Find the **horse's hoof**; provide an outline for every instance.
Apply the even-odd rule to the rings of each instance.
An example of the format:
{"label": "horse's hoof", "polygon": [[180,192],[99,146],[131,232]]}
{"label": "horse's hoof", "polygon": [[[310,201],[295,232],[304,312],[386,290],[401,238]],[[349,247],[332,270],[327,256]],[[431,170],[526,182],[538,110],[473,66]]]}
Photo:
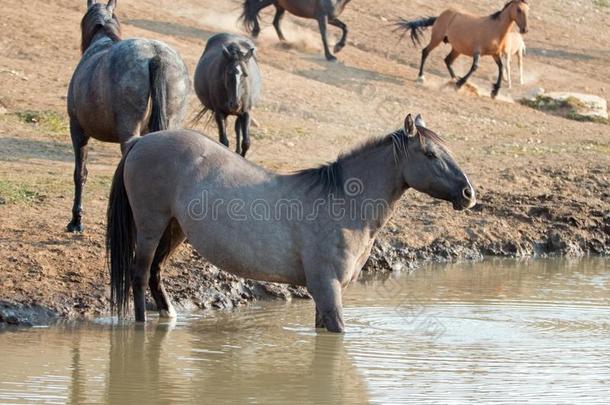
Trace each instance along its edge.
{"label": "horse's hoof", "polygon": [[328,54],[325,56],[327,61],[332,62],[338,61],[337,60],[337,59],[334,55]]}
{"label": "horse's hoof", "polygon": [[345,44],[344,44],[339,43],[334,46],[334,52],[337,53],[339,52],[344,48]]}
{"label": "horse's hoof", "polygon": [[418,76],[416,80],[416,83],[425,83],[425,76],[421,75],[422,76]]}
{"label": "horse's hoof", "polygon": [[84,226],[79,222],[77,223],[73,221],[72,221],[67,225],[66,230],[67,232],[76,233],[80,233],[84,231]]}
{"label": "horse's hoof", "polygon": [[456,89],[460,90],[459,89],[467,82],[461,79],[456,82]]}
{"label": "horse's hoof", "polygon": [[499,90],[493,90],[491,93],[491,98],[494,99],[498,96]]}
{"label": "horse's hoof", "polygon": [[171,305],[168,310],[160,310],[159,313],[159,317],[162,318],[171,319],[175,319],[177,316],[177,314],[175,310]]}

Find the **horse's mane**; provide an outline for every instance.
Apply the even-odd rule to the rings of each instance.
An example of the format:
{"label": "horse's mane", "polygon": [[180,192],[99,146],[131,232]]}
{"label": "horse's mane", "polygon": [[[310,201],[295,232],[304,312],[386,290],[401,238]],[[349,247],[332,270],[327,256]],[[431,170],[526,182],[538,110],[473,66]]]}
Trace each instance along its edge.
{"label": "horse's mane", "polygon": [[82,33],[81,51],[84,53],[91,44],[93,37],[102,29],[113,42],[121,41],[121,25],[116,15],[109,13],[103,5],[94,5],[88,9],[81,22],[81,35]]}
{"label": "horse's mane", "polygon": [[[326,194],[342,195],[344,191],[344,184],[343,167],[345,162],[355,157],[391,143],[393,152],[393,158],[397,164],[402,158],[406,158],[408,154],[407,144],[408,142],[408,137],[402,128],[383,137],[371,138],[348,152],[340,155],[335,161],[318,167],[297,171],[294,175],[301,178],[308,183],[309,190],[319,188]],[[437,144],[445,146],[445,144],[441,137],[433,131],[423,127],[417,127],[420,142],[427,139]]]}
{"label": "horse's mane", "polygon": [[510,6],[515,0],[511,0],[507,2],[502,9],[496,12],[495,12],[489,16],[491,19],[496,20],[500,18],[500,16],[504,10]]}

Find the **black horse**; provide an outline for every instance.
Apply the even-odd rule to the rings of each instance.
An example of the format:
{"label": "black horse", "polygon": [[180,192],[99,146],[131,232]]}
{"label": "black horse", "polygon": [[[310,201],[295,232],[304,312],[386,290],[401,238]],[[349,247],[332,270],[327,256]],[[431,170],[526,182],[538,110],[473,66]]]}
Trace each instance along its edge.
{"label": "black horse", "polygon": [[323,43],[326,60],[335,61],[336,57],[330,52],[327,40],[327,24],[340,28],[342,31],[342,37],[334,47],[334,52],[337,53],[345,46],[348,32],[346,24],[338,19],[345,7],[351,0],[245,0],[241,17],[244,23],[244,28],[256,38],[260,31],[260,27],[258,17],[260,10],[271,5],[275,6],[276,12],[273,23],[278,36],[281,41],[286,41],[280,27],[280,23],[285,11],[300,17],[314,19],[318,21]]}
{"label": "black horse", "polygon": [[[218,127],[220,142],[228,147],[229,143],[226,133],[226,121],[228,114],[237,116],[235,127],[237,141],[236,152],[245,157],[250,145],[249,129],[250,125],[250,111],[259,99],[261,87],[261,78],[259,69],[254,55],[255,47],[250,39],[237,35],[222,33],[216,35],[209,39],[196,68],[194,80],[195,91],[204,107],[197,117],[198,120],[209,111],[213,112]],[[240,145],[240,134],[243,138]]]}

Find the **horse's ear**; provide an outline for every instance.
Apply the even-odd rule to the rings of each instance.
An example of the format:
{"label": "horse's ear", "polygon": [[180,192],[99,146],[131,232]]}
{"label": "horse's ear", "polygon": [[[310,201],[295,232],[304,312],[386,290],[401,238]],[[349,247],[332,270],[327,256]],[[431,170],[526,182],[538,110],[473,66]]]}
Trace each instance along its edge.
{"label": "horse's ear", "polygon": [[233,59],[231,53],[227,47],[223,45],[223,49],[222,47],[224,57],[229,60]]}
{"label": "horse's ear", "polygon": [[405,119],[404,124],[404,131],[407,136],[414,136],[417,134],[417,130],[411,114],[408,114]]}
{"label": "horse's ear", "polygon": [[107,5],[106,7],[108,11],[108,12],[113,13],[115,8],[116,8],[116,0],[110,0]]}
{"label": "horse's ear", "polygon": [[96,0],[87,0],[87,8],[89,8],[93,5],[96,4]]}
{"label": "horse's ear", "polygon": [[253,56],[255,55],[255,48],[250,48],[246,53],[242,55],[242,60],[246,62]]}
{"label": "horse's ear", "polygon": [[426,126],[425,122],[422,117],[421,114],[417,114],[416,118],[415,119],[415,125],[421,127],[426,128]]}

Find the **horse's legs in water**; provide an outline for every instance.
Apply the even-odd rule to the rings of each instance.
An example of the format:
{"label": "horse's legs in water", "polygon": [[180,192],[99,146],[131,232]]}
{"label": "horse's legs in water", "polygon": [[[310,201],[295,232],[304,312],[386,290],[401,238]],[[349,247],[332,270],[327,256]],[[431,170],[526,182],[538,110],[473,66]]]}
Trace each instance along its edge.
{"label": "horse's legs in water", "polygon": [[327,39],[327,31],[328,17],[325,13],[325,15],[319,16],[318,19],[319,29],[321,34],[325,55],[326,59],[329,61],[335,61],[336,57],[330,52]]}
{"label": "horse's legs in water", "polygon": [[453,70],[452,65],[459,55],[459,52],[458,52],[453,49],[452,49],[450,53],[446,56],[445,61],[445,63],[452,79],[456,79],[456,76]]}
{"label": "horse's legs in water", "polygon": [[340,40],[335,44],[334,48],[334,52],[337,53],[341,51],[346,44],[346,42],[348,31],[346,24],[341,21],[337,18],[332,18],[334,19],[329,20],[329,24],[330,24],[341,29],[342,31],[342,36]]}
{"label": "horse's legs in water", "polygon": [[145,322],[146,318],[146,313],[145,293],[149,280],[152,266],[158,246],[167,226],[159,216],[149,216],[145,224],[139,224],[138,228],[136,244],[134,266],[133,264],[131,282],[133,293],[135,317],[137,322]]}
{"label": "horse's legs in water", "polygon": [[496,82],[493,87],[493,89],[491,95],[492,98],[495,98],[498,94],[501,86],[503,74],[503,65],[501,57],[498,55],[494,55],[494,59],[498,67],[498,78]]}
{"label": "horse's legs in water", "polygon": [[285,9],[280,6],[276,4],[275,6],[276,8],[276,13],[273,20],[273,25],[280,40],[280,41],[284,41],[286,40],[281,29],[280,24],[284,15],[285,11]]}
{"label": "horse's legs in water", "polygon": [[245,158],[246,154],[250,147],[250,135],[249,131],[250,127],[250,115],[247,111],[241,115],[240,120],[241,130],[243,139],[241,146],[241,155]]}
{"label": "horse's legs in water", "polygon": [[75,190],[72,214],[72,219],[67,226],[67,231],[72,232],[79,232],[83,231],[82,218],[82,199],[83,189],[87,179],[87,170],[86,166],[87,154],[87,146],[89,139],[75,118],[70,118],[70,129],[72,142],[75,158],[74,181]]}
{"label": "horse's legs in water", "polygon": [[151,270],[149,282],[149,286],[152,296],[156,303],[160,316],[167,318],[174,318],[176,314],[174,309],[165,290],[161,276],[161,267],[174,251],[185,239],[184,235],[177,222],[173,219],[166,229],[156,250],[154,258],[151,266]]}
{"label": "horse's legs in water", "polygon": [[344,330],[344,324],[342,314],[342,307],[341,286],[339,281],[335,278],[323,275],[316,272],[307,277],[307,286],[308,290],[314,299],[316,308],[316,328],[325,327],[330,332],[342,333]]}
{"label": "horse's legs in water", "polygon": [[473,73],[478,69],[479,65],[480,54],[476,52],[473,56],[473,63],[470,70],[469,71],[465,76],[458,80],[457,84],[456,85],[458,89],[462,87]]}
{"label": "horse's legs in water", "polygon": [[219,135],[219,141],[227,147],[229,147],[229,141],[227,137],[226,130],[226,117],[224,114],[216,112],[214,115],[218,127]]}
{"label": "horse's legs in water", "polygon": [[236,145],[236,153],[241,155],[241,140],[240,142],[242,129],[241,124],[242,115],[238,115],[235,121]]}

